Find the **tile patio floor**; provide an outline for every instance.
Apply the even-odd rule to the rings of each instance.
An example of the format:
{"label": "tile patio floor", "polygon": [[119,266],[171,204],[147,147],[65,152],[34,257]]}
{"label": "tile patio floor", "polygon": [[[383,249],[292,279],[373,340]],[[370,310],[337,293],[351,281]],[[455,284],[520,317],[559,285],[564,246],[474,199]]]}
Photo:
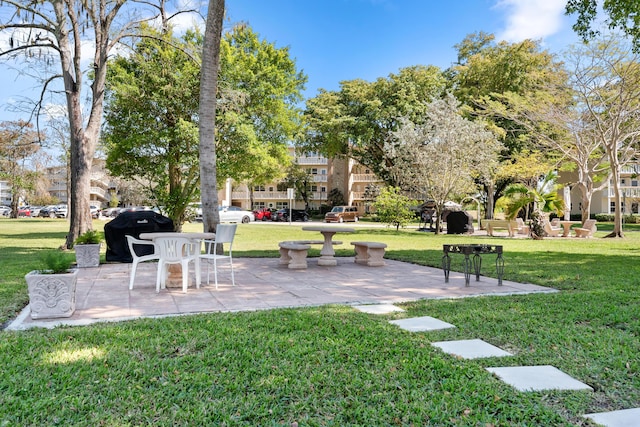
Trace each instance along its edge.
{"label": "tile patio floor", "polygon": [[6,329],[16,330],[38,327],[53,327],[61,324],[82,325],[100,321],[117,321],[143,317],[176,315],[203,312],[223,312],[261,310],[282,307],[298,307],[328,304],[370,304],[393,303],[432,298],[452,298],[485,295],[504,295],[556,291],[540,286],[503,281],[503,286],[498,286],[497,279],[481,276],[479,283],[472,278],[471,287],[465,287],[463,273],[451,272],[449,283],[445,283],[442,270],[387,259],[384,267],[371,267],[355,264],[352,257],[338,258],[338,265],[334,267],[318,266],[316,259],[310,257],[308,270],[292,270],[279,265],[277,258],[234,258],[236,286],[232,288],[228,265],[219,266],[219,290],[212,284],[206,284],[206,268],[203,264],[203,286],[198,290],[192,285],[185,294],[180,288],[168,288],[155,293],[156,263],[139,264],[134,290],[127,289],[131,264],[113,263],[102,264],[98,267],[81,269],[77,287],[76,312],[68,319],[31,320],[28,307]]}

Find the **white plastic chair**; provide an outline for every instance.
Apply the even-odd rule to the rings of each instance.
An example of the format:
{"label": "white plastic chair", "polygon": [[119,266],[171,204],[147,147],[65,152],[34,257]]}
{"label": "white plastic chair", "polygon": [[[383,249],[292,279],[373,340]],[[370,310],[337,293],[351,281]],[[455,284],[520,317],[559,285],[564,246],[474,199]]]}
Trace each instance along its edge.
{"label": "white plastic chair", "polygon": [[[158,260],[159,256],[155,248],[155,243],[151,241],[147,240],[141,240],[134,237],[130,235],[126,235],[127,242],[131,255],[133,259],[130,277],[129,289],[132,290],[137,269],[138,263],[152,260]],[[154,248],[154,253],[140,256],[138,256],[135,250],[134,246],[141,245],[150,246]]]}
{"label": "white plastic chair", "polygon": [[200,246],[196,243],[185,237],[176,236],[174,237],[158,237],[154,239],[159,256],[157,277],[156,284],[156,292],[159,292],[161,287],[165,287],[165,279],[167,266],[171,264],[180,264],[182,268],[182,291],[187,293],[188,283],[189,262],[193,261],[195,265],[196,283],[196,287],[200,288],[200,265],[198,261],[199,250]]}
{"label": "white plastic chair", "polygon": [[[201,254],[199,258],[207,260],[213,260],[215,281],[215,286],[218,290],[217,264],[217,260],[222,259],[229,259],[231,270],[232,286],[236,286],[235,285],[232,256],[232,247],[237,225],[238,224],[218,224],[216,228],[215,240],[204,240],[205,244],[205,253]],[[222,253],[217,255],[216,250],[218,244],[222,244]],[[207,262],[207,283],[209,283],[209,262]],[[225,255],[224,247],[224,243],[228,243],[227,255]]]}

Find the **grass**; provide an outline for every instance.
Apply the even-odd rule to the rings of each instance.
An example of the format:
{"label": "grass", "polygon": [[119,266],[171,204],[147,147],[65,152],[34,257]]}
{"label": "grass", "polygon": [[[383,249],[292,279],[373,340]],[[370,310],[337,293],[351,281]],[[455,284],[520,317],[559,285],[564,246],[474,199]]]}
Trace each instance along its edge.
{"label": "grass", "polygon": [[[639,280],[640,234],[629,230],[625,239],[546,239],[541,241],[445,235],[379,228],[360,229],[348,239],[386,241],[390,258],[439,267],[443,243],[485,241],[504,245],[506,264],[504,279],[550,286],[562,291],[554,294],[418,301],[402,305],[408,311],[384,316],[367,315],[342,306],[199,315],[167,319],[150,319],[85,327],[0,333],[0,425],[92,425],[121,426],[137,425],[312,426],[425,426],[544,426],[589,425],[581,414],[640,407],[640,299]],[[38,251],[59,246],[65,238],[65,220],[0,220],[0,260],[5,275],[0,289],[1,322],[12,318],[27,301],[24,274],[38,266]],[[593,387],[595,391],[553,391],[520,394],[488,373],[484,367],[551,364]],[[240,225],[233,253],[237,256],[276,256],[276,241],[309,238],[299,225]],[[514,357],[461,360],[446,355],[429,345],[433,341],[480,338],[513,353]],[[389,319],[429,315],[457,325],[455,329],[426,333],[407,333],[387,323]],[[351,255],[352,250],[345,244],[337,255]],[[601,224],[598,238],[607,233],[607,224]],[[193,223],[185,228],[197,232],[201,226]],[[482,274],[493,274],[487,267]]]}

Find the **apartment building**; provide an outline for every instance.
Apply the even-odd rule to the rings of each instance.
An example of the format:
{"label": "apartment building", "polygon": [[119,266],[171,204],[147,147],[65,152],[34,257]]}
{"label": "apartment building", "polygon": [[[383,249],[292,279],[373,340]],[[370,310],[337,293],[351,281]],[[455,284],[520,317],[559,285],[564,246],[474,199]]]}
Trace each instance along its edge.
{"label": "apartment building", "polygon": [[[625,214],[640,214],[640,164],[636,164],[627,166],[621,169],[619,188],[620,190],[622,212]],[[591,202],[591,214],[596,214],[601,213],[612,214],[616,212],[615,192],[612,181],[609,181],[604,189],[594,192]],[[581,214],[581,192],[575,187],[570,189],[570,198],[571,202],[570,211],[572,215],[577,215]],[[559,182],[570,183],[575,182],[577,178],[575,173],[562,172],[560,178]]]}
{"label": "apartment building", "polygon": [[[308,172],[313,181],[310,188],[311,196],[309,202],[310,209],[316,210],[328,203],[328,195],[331,190],[338,189],[343,195],[347,205],[356,206],[361,214],[367,211],[367,187],[373,184],[378,186],[382,185],[381,181],[369,170],[351,159],[342,159],[338,158],[330,159],[316,153],[309,153],[298,156],[291,148],[291,154],[297,164]],[[304,200],[290,199],[286,186],[280,183],[272,183],[265,185],[257,186],[250,190],[246,185],[227,180],[226,185],[219,195],[219,199],[225,204],[242,207],[249,210],[261,208],[283,209],[291,207],[295,209],[304,209]]]}
{"label": "apartment building", "polygon": [[[91,176],[90,203],[100,206],[106,206],[111,199],[111,195],[109,191],[110,178],[105,168],[105,161],[100,159],[95,159],[92,166]],[[49,183],[47,188],[51,196],[56,198],[65,204],[68,200],[69,183],[68,172],[66,166],[54,166],[46,169],[45,173],[45,177]]]}

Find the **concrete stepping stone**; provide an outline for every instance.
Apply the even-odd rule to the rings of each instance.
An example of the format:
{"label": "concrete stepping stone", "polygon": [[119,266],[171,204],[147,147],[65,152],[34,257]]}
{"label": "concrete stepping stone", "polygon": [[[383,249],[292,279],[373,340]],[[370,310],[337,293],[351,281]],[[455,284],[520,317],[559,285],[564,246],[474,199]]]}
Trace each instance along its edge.
{"label": "concrete stepping stone", "polygon": [[640,408],[634,408],[632,409],[622,410],[600,413],[587,414],[583,416],[590,419],[596,423],[605,427],[637,427],[640,423]]}
{"label": "concrete stepping stone", "polygon": [[394,312],[404,312],[405,310],[392,304],[371,304],[367,305],[356,305],[352,307],[362,312],[373,314],[386,314]]}
{"label": "concrete stepping stone", "polygon": [[455,328],[455,326],[448,323],[432,317],[428,316],[413,318],[406,319],[402,319],[390,321],[390,323],[397,325],[401,328],[408,331],[412,332],[416,332],[437,330],[451,328]]}
{"label": "concrete stepping stone", "polygon": [[594,391],[591,387],[573,378],[555,367],[548,365],[541,366],[501,367],[491,367],[486,369],[497,376],[503,381],[520,391],[563,390],[587,390]]}
{"label": "concrete stepping stone", "polygon": [[446,353],[458,356],[464,359],[473,359],[491,357],[497,357],[512,356],[512,354],[480,339],[473,339],[471,340],[443,341],[439,342],[433,342],[432,345],[441,349]]}

